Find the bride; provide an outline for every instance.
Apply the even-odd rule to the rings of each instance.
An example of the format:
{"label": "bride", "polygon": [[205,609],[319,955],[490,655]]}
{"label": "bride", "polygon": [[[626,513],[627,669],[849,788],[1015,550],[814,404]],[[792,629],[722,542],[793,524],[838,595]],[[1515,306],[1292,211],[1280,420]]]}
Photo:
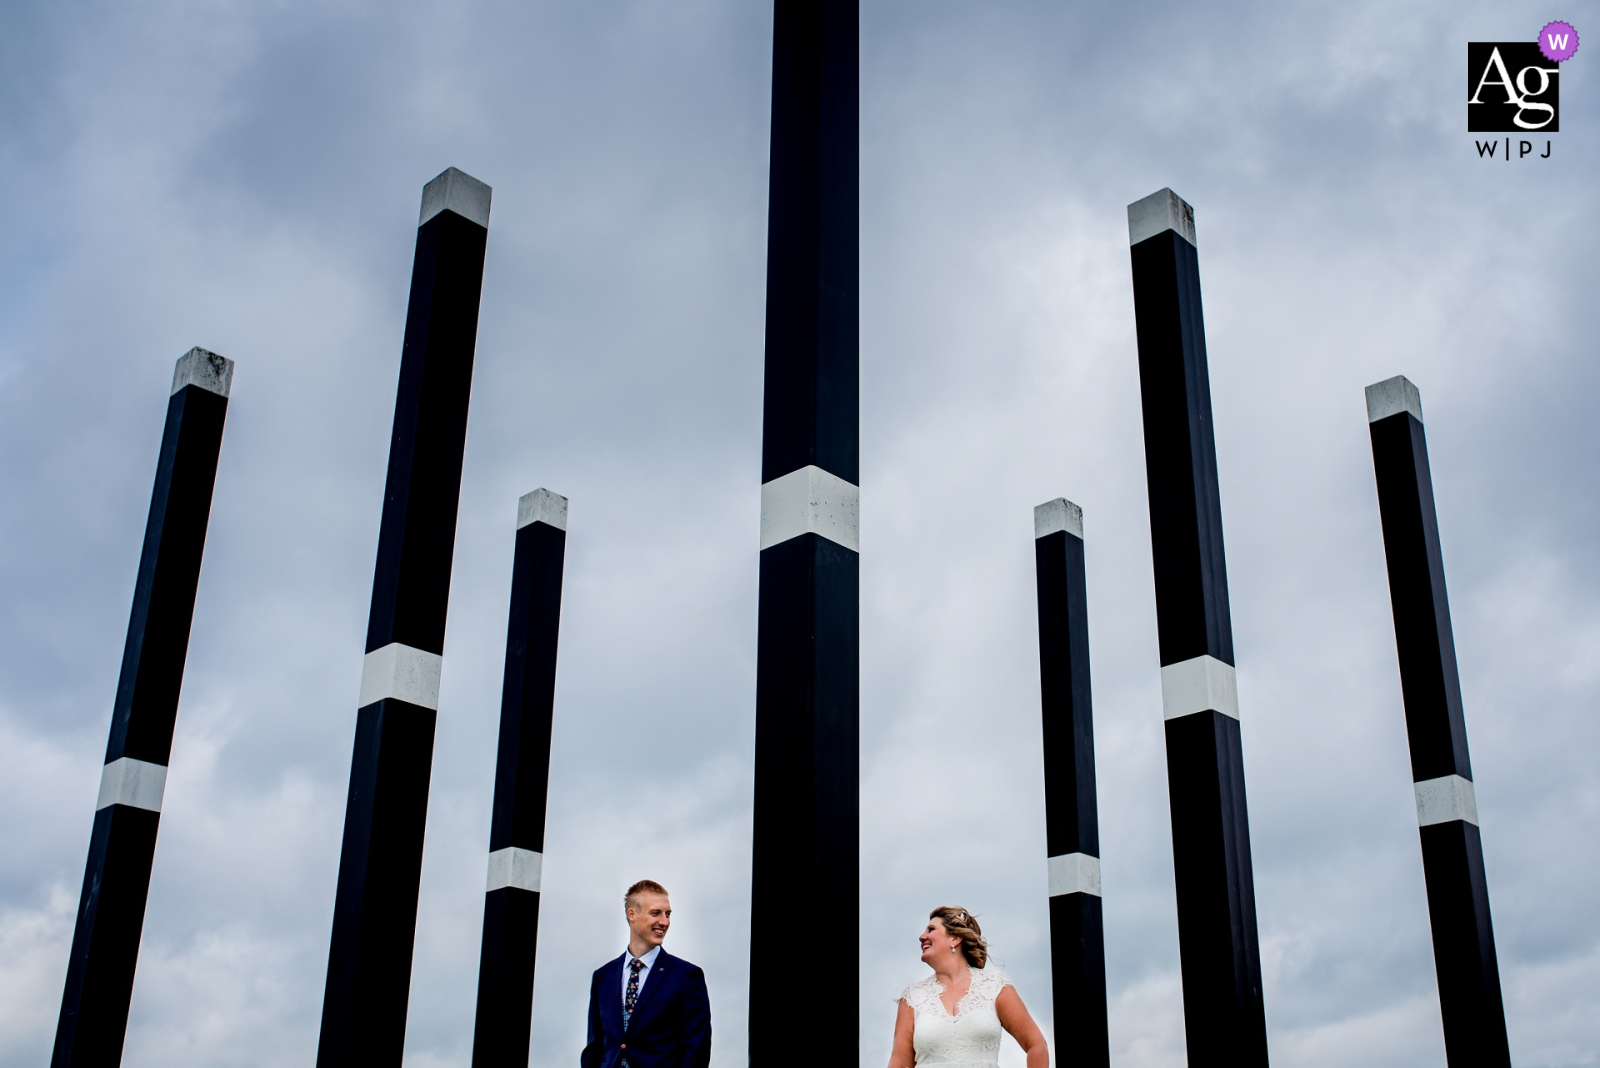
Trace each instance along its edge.
{"label": "bride", "polygon": [[1003,1027],[1025,1051],[1027,1068],[1049,1068],[1046,1041],[1015,990],[998,969],[987,968],[987,947],[976,919],[963,908],[946,906],[934,909],[920,939],[922,960],[935,974],[907,987],[900,998],[889,1068],[997,1068]]}

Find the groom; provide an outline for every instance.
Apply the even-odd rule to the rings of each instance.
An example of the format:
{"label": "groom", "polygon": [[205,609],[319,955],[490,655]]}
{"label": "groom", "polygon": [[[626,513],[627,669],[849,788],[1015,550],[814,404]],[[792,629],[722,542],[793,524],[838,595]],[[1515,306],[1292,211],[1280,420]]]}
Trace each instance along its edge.
{"label": "groom", "polygon": [[711,1034],[709,1002],[703,971],[699,967],[666,953],[661,946],[671,921],[671,905],[666,889],[652,880],[641,880],[628,889],[624,901],[630,933],[628,948],[622,956],[600,967],[592,978],[588,1015],[588,1042],[581,1055],[581,1068],[706,1068],[710,1058]]}

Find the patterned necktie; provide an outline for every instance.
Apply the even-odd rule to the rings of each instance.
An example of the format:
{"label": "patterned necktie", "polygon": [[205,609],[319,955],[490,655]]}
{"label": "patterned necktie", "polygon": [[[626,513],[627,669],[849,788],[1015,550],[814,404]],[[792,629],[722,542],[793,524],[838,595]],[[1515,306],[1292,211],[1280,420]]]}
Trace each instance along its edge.
{"label": "patterned necktie", "polygon": [[629,965],[630,974],[626,989],[623,1011],[623,1031],[627,1031],[636,1003],[639,992],[639,976],[644,963],[641,959],[632,958]]}

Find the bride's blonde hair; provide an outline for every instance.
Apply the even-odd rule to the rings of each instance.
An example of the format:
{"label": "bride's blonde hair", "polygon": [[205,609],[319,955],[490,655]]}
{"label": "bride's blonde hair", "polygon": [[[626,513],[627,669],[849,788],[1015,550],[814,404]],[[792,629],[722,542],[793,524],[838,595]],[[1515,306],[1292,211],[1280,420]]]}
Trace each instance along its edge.
{"label": "bride's blonde hair", "polygon": [[948,933],[961,939],[961,950],[970,967],[980,969],[984,968],[988,957],[987,944],[981,935],[981,929],[975,917],[967,909],[957,906],[941,906],[931,911],[929,919],[939,919]]}

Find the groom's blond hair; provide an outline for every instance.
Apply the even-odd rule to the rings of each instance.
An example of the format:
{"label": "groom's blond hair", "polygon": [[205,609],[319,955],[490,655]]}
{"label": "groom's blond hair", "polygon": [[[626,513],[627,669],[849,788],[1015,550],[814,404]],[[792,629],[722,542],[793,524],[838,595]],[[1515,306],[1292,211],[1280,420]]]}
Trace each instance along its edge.
{"label": "groom's blond hair", "polygon": [[666,888],[656,881],[648,879],[641,879],[629,887],[625,894],[624,901],[625,909],[635,909],[640,907],[638,898],[642,895],[647,893],[670,897]]}

